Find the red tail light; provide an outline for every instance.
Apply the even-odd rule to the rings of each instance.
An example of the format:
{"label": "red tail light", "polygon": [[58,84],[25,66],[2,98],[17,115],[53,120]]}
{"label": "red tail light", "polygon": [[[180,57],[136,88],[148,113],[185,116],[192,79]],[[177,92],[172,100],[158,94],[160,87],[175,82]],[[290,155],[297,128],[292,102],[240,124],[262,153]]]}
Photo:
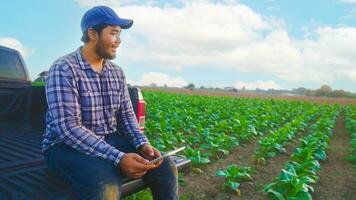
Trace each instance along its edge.
{"label": "red tail light", "polygon": [[145,104],[146,104],[140,91],[138,93],[138,98],[137,115],[137,119],[139,126],[140,130],[143,132],[144,132],[145,122]]}

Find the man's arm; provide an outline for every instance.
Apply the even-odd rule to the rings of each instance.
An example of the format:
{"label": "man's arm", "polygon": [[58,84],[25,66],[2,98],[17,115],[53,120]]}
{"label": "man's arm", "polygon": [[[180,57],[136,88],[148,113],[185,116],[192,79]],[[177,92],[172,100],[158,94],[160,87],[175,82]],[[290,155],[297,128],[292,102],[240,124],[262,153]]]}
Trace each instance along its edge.
{"label": "man's arm", "polygon": [[125,76],[122,70],[120,70],[121,74],[120,73],[121,79],[120,88],[122,88],[121,94],[121,99],[120,106],[118,114],[118,125],[123,134],[138,151],[139,147],[145,144],[149,144],[148,140],[144,134],[143,134],[139,128],[138,124],[132,105],[130,98],[126,81]]}
{"label": "man's arm", "polygon": [[115,165],[118,166],[122,158],[125,154],[104,141],[104,140],[95,135],[92,131],[86,128],[82,125],[80,105],[79,104],[79,94],[73,72],[67,65],[54,65],[50,71],[47,81],[46,88],[46,94],[48,105],[48,111],[54,121],[51,123],[55,124],[56,131],[61,139],[68,145],[77,150],[88,155],[101,157],[110,161]]}

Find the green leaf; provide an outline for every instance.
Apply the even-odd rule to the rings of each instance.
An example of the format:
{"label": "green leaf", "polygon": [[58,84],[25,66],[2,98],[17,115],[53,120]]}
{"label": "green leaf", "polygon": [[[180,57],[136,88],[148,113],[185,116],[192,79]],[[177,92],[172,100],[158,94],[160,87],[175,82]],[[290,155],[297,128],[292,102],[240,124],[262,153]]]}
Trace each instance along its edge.
{"label": "green leaf", "polygon": [[283,181],[290,181],[295,175],[296,177],[295,170],[294,173],[291,172],[284,169],[283,169],[280,175],[280,179]]}
{"label": "green leaf", "polygon": [[315,153],[314,155],[316,155],[314,156],[320,160],[326,160],[326,156],[327,158],[325,151],[320,149],[318,149]]}
{"label": "green leaf", "polygon": [[227,181],[229,182],[225,183],[227,187],[228,187],[234,191],[235,191],[239,188],[240,184],[241,183],[231,181]]}
{"label": "green leaf", "polygon": [[268,195],[270,195],[276,199],[281,200],[285,200],[285,197],[280,193],[272,189],[270,189],[266,192],[270,194]]}
{"label": "green leaf", "polygon": [[268,158],[271,158],[276,156],[276,153],[274,152],[268,152],[267,155]]}
{"label": "green leaf", "polygon": [[308,176],[305,176],[303,177],[299,180],[303,183],[307,184],[311,183],[315,183],[315,180]]}
{"label": "green leaf", "polygon": [[216,176],[221,177],[225,177],[228,175],[224,172],[226,171],[219,170],[216,172]]}
{"label": "green leaf", "polygon": [[207,158],[200,158],[199,161],[199,163],[204,164],[208,163],[211,161]]}
{"label": "green leaf", "polygon": [[262,191],[267,192],[272,188],[274,187],[278,184],[276,182],[273,182],[269,184],[264,186],[264,190]]}
{"label": "green leaf", "polygon": [[311,191],[309,192],[314,192],[314,188],[312,186],[308,185],[306,185],[306,188],[308,188],[308,192]]}
{"label": "green leaf", "polygon": [[312,199],[311,195],[307,192],[302,191],[300,192],[296,195],[296,199],[299,200],[312,200]]}

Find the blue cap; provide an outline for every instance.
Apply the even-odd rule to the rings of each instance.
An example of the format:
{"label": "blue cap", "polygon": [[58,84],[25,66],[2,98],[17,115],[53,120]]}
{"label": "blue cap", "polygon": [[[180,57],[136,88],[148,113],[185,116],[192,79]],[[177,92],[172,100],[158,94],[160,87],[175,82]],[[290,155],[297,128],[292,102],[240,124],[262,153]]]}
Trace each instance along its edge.
{"label": "blue cap", "polygon": [[95,6],[86,12],[83,16],[81,22],[81,28],[83,33],[92,27],[100,24],[104,24],[120,26],[122,29],[126,29],[130,28],[133,24],[133,20],[120,18],[119,17],[110,7],[104,6]]}

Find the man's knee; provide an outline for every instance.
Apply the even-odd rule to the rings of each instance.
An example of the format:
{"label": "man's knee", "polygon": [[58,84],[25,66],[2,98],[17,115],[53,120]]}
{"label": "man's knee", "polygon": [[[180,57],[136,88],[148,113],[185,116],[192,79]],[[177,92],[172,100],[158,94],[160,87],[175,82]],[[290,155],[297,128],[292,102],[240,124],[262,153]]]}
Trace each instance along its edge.
{"label": "man's knee", "polygon": [[101,195],[103,200],[113,200],[120,199],[120,193],[119,186],[117,184],[107,183],[109,184],[104,184],[102,187],[102,195]]}
{"label": "man's knee", "polygon": [[110,200],[116,200],[120,199],[120,186],[116,183],[112,183],[108,182],[110,183],[103,183],[99,185],[99,184],[95,186],[88,188],[91,191],[87,192],[84,192],[82,197],[84,197],[80,199],[87,199]]}

